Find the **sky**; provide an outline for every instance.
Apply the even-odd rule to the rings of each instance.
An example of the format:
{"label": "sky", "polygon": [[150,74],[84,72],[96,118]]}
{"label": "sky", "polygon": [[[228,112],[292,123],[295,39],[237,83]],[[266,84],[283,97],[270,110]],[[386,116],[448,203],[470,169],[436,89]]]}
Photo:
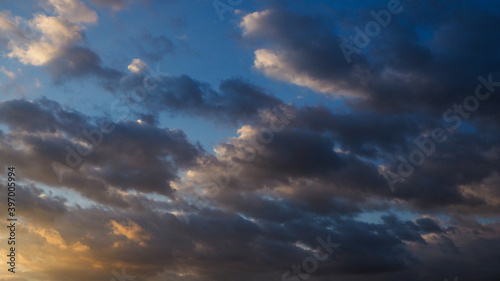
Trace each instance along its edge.
{"label": "sky", "polygon": [[[500,32],[500,8],[497,1],[405,0],[302,1],[254,0],[0,0],[0,185],[0,208],[4,226],[0,234],[0,281],[63,281],[110,280],[116,281],[335,280],[346,281],[419,280],[500,280],[500,97]],[[15,245],[7,244],[11,235],[8,207],[15,199]],[[9,195],[7,186],[15,180],[15,195]]]}

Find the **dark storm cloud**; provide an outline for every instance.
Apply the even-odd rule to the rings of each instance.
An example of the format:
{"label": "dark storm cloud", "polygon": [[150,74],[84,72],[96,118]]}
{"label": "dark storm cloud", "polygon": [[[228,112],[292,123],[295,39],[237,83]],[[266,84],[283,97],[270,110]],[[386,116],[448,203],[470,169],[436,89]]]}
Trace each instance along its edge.
{"label": "dark storm cloud", "polygon": [[[116,11],[126,8],[129,8],[130,5],[137,3],[148,3],[151,1],[149,0],[91,0],[91,4],[92,3],[97,6],[103,8],[110,8]],[[171,0],[167,1],[163,1],[166,2],[171,2],[175,3],[176,0]]]}
{"label": "dark storm cloud", "polygon": [[[320,280],[335,278],[346,280],[358,274],[377,274],[381,279],[395,277],[414,280],[443,278],[451,271],[472,278],[474,272],[462,265],[456,257],[466,258],[470,255],[482,257],[474,268],[483,270],[484,280],[494,280],[495,273],[490,270],[494,252],[486,251],[486,245],[497,245],[496,228],[457,219],[452,225],[444,226],[438,220],[426,217],[410,221],[401,220],[395,216],[384,216],[379,224],[355,221],[354,216],[362,211],[384,207],[371,201],[375,193],[379,199],[391,198],[383,178],[372,163],[358,159],[355,153],[334,151],[336,138],[343,135],[363,137],[377,147],[384,147],[383,138],[376,134],[362,134],[371,124],[394,129],[402,135],[387,140],[386,147],[398,142],[412,131],[405,128],[414,126],[410,120],[379,119],[366,121],[326,112],[326,108],[299,108],[296,116],[283,131],[275,133],[271,143],[263,144],[251,162],[246,161],[253,144],[251,140],[274,116],[269,109],[261,112],[260,119],[255,125],[242,128],[242,136],[218,147],[218,159],[204,155],[200,149],[188,142],[182,132],[134,122],[113,123],[115,128],[85,161],[79,169],[65,175],[62,184],[105,206],[122,207],[119,212],[95,207],[72,210],[63,199],[43,195],[39,188],[24,189],[23,197],[29,207],[27,213],[36,213],[50,219],[40,220],[44,225],[38,223],[34,214],[29,216],[33,225],[32,240],[44,243],[55,236],[43,228],[51,227],[60,233],[61,240],[49,240],[58,245],[44,255],[61,256],[64,249],[89,247],[78,255],[97,257],[104,267],[112,267],[112,261],[121,261],[138,280],[147,280],[157,274],[176,280],[185,280],[174,273],[186,270],[194,280],[251,280],[257,276],[263,279],[280,279],[282,274],[311,254],[300,245],[314,248],[318,246],[316,238],[320,237],[341,245],[329,260],[320,265],[314,276]],[[50,167],[52,159],[63,162],[66,153],[59,148],[72,143],[71,137],[79,138],[80,128],[92,129],[93,119],[80,113],[65,109],[55,102],[44,99],[32,103],[21,100],[8,101],[1,104],[0,119],[10,130],[2,133],[2,159],[22,169],[24,179],[60,187]],[[122,189],[169,194],[167,186],[157,187],[164,180],[175,180],[182,187],[182,179],[176,176],[177,169],[187,168],[192,171],[210,168],[206,166],[198,167],[192,162],[200,156],[211,161],[201,163],[223,167],[228,160],[243,165],[242,173],[206,207],[203,201],[194,208],[188,208],[179,201],[159,203],[138,194],[109,194],[109,185]],[[87,272],[83,267],[73,269],[81,280],[109,274],[109,270]],[[48,267],[53,280],[66,280],[67,272],[59,266]],[[404,199],[411,203],[434,192],[428,190]],[[172,213],[177,211],[188,211],[188,223]],[[12,144],[22,145],[26,148],[23,152],[11,149]],[[487,189],[497,181],[493,179],[481,188]],[[440,269],[417,270],[438,264]],[[474,243],[481,244],[481,255],[475,247]],[[75,225],[86,226],[84,234]],[[229,273],[222,277],[220,267]],[[19,118],[21,112],[28,115],[25,119]],[[427,257],[431,253],[439,259]],[[50,127],[42,121],[50,121]],[[488,145],[486,141],[477,145]]]}
{"label": "dark storm cloud", "polygon": [[[444,207],[467,213],[472,212],[498,214],[499,207],[492,198],[498,198],[498,192],[494,186],[497,178],[499,162],[498,155],[492,151],[498,150],[500,144],[496,132],[468,133],[451,134],[446,143],[436,145],[436,150],[431,156],[426,156],[424,165],[415,168],[413,175],[400,185],[401,189],[397,189],[394,195],[400,198],[413,201],[416,205],[424,209]],[[398,160],[390,163],[389,167],[395,171],[401,166],[402,161]],[[409,152],[402,154],[407,159]]]}
{"label": "dark storm cloud", "polygon": [[[276,189],[279,197],[291,199],[295,208],[303,210],[313,210],[319,213],[338,212],[343,213],[358,212],[355,202],[368,200],[370,196],[377,194],[384,197],[388,195],[386,184],[384,179],[379,173],[376,166],[368,161],[364,161],[351,154],[337,151],[334,144],[335,138],[322,132],[314,132],[289,128],[279,132],[272,133],[272,138],[270,142],[265,144],[259,141],[259,135],[266,127],[257,127],[245,126],[240,131],[240,136],[216,146],[217,159],[205,162],[195,169],[200,173],[195,175],[193,179],[200,187],[215,182],[222,190],[215,199],[231,206],[238,206],[238,195],[231,195],[232,191],[250,192],[260,190]],[[355,205],[351,205],[341,200],[336,200],[338,196]],[[213,178],[202,175],[212,175]],[[361,172],[364,176],[358,177]]]}
{"label": "dark storm cloud", "polygon": [[[169,182],[178,179],[177,171],[195,165],[196,158],[204,153],[198,144],[191,144],[184,133],[179,130],[162,129],[148,124],[141,124],[137,122],[127,122],[109,123],[104,131],[100,131],[101,118],[96,124],[94,119],[77,112],[65,110],[58,103],[45,99],[37,101],[14,100],[3,102],[0,106],[0,121],[9,127],[9,132],[3,132],[0,153],[5,161],[23,169],[26,177],[32,180],[55,186],[65,186],[99,202],[123,207],[128,205],[121,196],[111,190],[134,190],[149,193],[154,192],[170,196],[173,192]],[[57,180],[58,175],[53,166],[55,161],[61,168],[62,183]],[[25,150],[13,149],[17,145],[25,146]]]}
{"label": "dark storm cloud", "polygon": [[[333,151],[334,147],[332,140],[328,138],[302,131],[293,131],[287,130],[274,136],[273,141],[267,145],[263,151],[257,155],[256,159],[251,162],[255,170],[259,170],[263,172],[269,171],[269,178],[279,179],[281,175],[293,175],[306,178],[319,176],[327,174],[329,171],[341,169],[344,164],[340,157]],[[236,147],[232,146],[225,146],[226,157],[236,159],[239,151],[229,152]]]}
{"label": "dark storm cloud", "polygon": [[[498,197],[491,188],[486,187],[488,195],[464,195],[460,187],[464,184],[476,185],[485,180],[495,171],[492,159],[476,154],[477,149],[494,150],[499,145],[495,137],[487,142],[481,140],[480,136],[459,133],[452,136],[455,140],[445,147],[446,151],[436,153],[414,179],[393,195],[389,193],[385,182],[373,163],[362,161],[356,157],[391,159],[393,154],[408,152],[415,147],[414,141],[420,133],[437,126],[440,122],[418,115],[383,115],[372,113],[355,112],[339,115],[332,114],[328,109],[320,107],[307,107],[298,109],[297,116],[290,126],[301,130],[290,129],[276,135],[273,141],[250,162],[243,160],[254,147],[252,142],[243,139],[236,145],[232,143],[220,144],[219,148],[224,151],[224,157],[243,166],[243,173],[233,178],[229,186],[245,190],[258,188],[265,185],[275,186],[295,180],[311,178],[320,179],[307,184],[321,187],[314,189],[301,189],[297,185],[294,194],[300,202],[305,202],[307,206],[314,206],[317,212],[330,209],[342,212],[359,212],[358,208],[345,208],[338,202],[331,201],[325,196],[342,195],[356,201],[362,198],[368,198],[374,194],[390,200],[394,196],[405,200],[421,208],[438,208],[459,209],[463,212],[495,212],[498,206],[484,200],[486,196]],[[233,81],[221,85],[222,92],[228,94],[229,101],[215,111],[214,100],[218,100],[222,95],[209,87],[186,76],[176,78],[170,77],[160,90],[154,92],[149,102],[152,106],[164,105],[172,111],[203,116],[212,114],[226,120],[254,116],[258,112],[266,112],[267,104],[260,101],[273,100],[275,106],[283,103],[260,92],[248,91],[252,87],[239,81]],[[445,162],[446,172],[435,170],[434,161]],[[224,169],[224,162],[204,169],[211,172],[213,167]],[[347,153],[340,156],[332,150],[338,148]],[[463,171],[459,177],[449,177],[458,170]],[[249,102],[240,102],[247,97],[236,94],[247,93]],[[462,148],[452,144],[456,142],[464,143]],[[247,91],[229,91],[236,87]],[[471,160],[467,162],[461,161],[464,157]],[[355,196],[356,190],[363,191]],[[485,169],[478,169],[481,165]],[[419,179],[425,179],[425,183]]]}
{"label": "dark storm cloud", "polygon": [[[439,116],[447,106],[474,93],[478,75],[493,73],[494,81],[499,81],[499,57],[494,46],[500,44],[500,37],[492,29],[500,23],[499,11],[488,9],[483,6],[474,7],[474,17],[469,14],[470,10],[461,9],[452,2],[441,3],[431,1],[422,3],[410,2],[401,2],[405,9],[400,14],[392,15],[392,20],[360,53],[352,55],[353,63],[348,63],[339,45],[344,39],[355,35],[354,26],[363,28],[372,19],[371,10],[378,11],[386,7],[372,7],[355,11],[361,18],[349,18],[350,14],[338,15],[334,19],[318,16],[299,15],[289,12],[286,8],[261,11],[245,16],[241,24],[245,39],[255,43],[265,41],[265,48],[256,51],[255,66],[270,77],[308,87],[328,95],[344,95],[351,98],[354,106],[364,108],[374,108],[381,112],[429,112]],[[498,106],[498,99],[492,98],[479,115],[494,117],[493,108]],[[436,16],[428,16],[429,11]]]}
{"label": "dark storm cloud", "polygon": [[[276,113],[264,110],[254,125],[241,127],[240,136],[219,144],[214,148],[218,156],[195,168],[199,172],[193,179],[199,187],[214,184],[219,189],[216,200],[231,209],[238,205],[246,206],[237,192],[250,192],[263,189],[276,189],[279,197],[292,200],[295,208],[319,213],[338,212],[346,214],[359,212],[361,208],[356,203],[363,202],[367,203],[374,198],[388,202],[395,198],[404,200],[408,205],[421,210],[446,210],[468,214],[497,214],[499,206],[498,201],[499,195],[494,187],[498,179],[498,158],[495,151],[499,149],[500,141],[495,133],[496,129],[486,128],[481,134],[461,132],[450,132],[448,141],[443,144],[435,144],[435,150],[432,155],[427,156],[423,165],[415,168],[415,172],[392,194],[380,168],[382,163],[389,169],[397,171],[402,162],[395,156],[402,155],[407,158],[412,151],[419,147],[418,143],[426,139],[426,134],[440,123],[429,118],[416,115],[377,115],[372,113],[354,112],[343,114],[334,114],[324,107],[304,107],[296,110],[296,115],[282,131],[273,131],[268,128]],[[381,208],[376,204],[366,204],[366,208]],[[278,216],[282,209],[274,207]],[[337,200],[338,196],[347,201]],[[255,212],[250,207],[247,212]]]}
{"label": "dark storm cloud", "polygon": [[[500,145],[496,127],[473,122],[466,126],[477,126],[478,129],[473,132],[447,131],[448,139],[443,143],[434,143],[434,153],[424,154],[425,162],[421,167],[415,166],[415,173],[401,184],[401,190],[387,197],[395,196],[409,201],[423,208],[437,208],[444,207],[459,210],[462,205],[462,212],[497,213],[499,205],[486,198],[498,198],[498,193],[493,187],[496,181],[498,172],[498,156],[496,152]],[[297,116],[289,126],[311,131],[316,133],[318,138],[330,137],[335,146],[351,155],[368,158],[376,161],[385,160],[390,170],[397,171],[402,163],[397,156],[403,156],[408,162],[412,152],[422,147],[421,143],[429,147],[429,133],[436,128],[446,127],[441,121],[418,115],[396,115],[367,113],[355,111],[347,114],[334,114],[322,107],[304,107],[297,110]],[[372,191],[376,192],[376,180],[371,185]],[[470,192],[469,190],[480,188],[482,192]],[[283,144],[275,144],[279,147]],[[339,182],[336,178],[333,182]]]}
{"label": "dark storm cloud", "polygon": [[[26,227],[25,262],[35,264],[38,272],[28,272],[27,277],[49,280],[99,280],[112,278],[110,270],[122,265],[138,281],[176,280],[218,281],[225,280],[283,280],[283,273],[316,253],[318,238],[340,244],[327,261],[319,263],[310,280],[439,280],[456,275],[461,280],[498,280],[499,223],[479,223],[473,216],[497,217],[500,210],[499,168],[498,102],[492,97],[460,130],[446,130],[448,137],[393,194],[379,168],[397,171],[399,164],[395,155],[407,156],[435,127],[444,127],[440,115],[450,104],[474,92],[477,75],[498,72],[498,53],[489,43],[499,41],[496,34],[483,38],[488,33],[494,33],[499,21],[497,11],[477,7],[477,20],[449,2],[431,1],[405,5],[405,10],[349,64],[338,47],[345,33],[370,20],[368,7],[364,17],[352,19],[351,14],[334,19],[323,19],[320,15],[294,14],[284,4],[246,16],[244,22],[245,39],[256,45],[263,41],[267,49],[256,51],[256,67],[271,77],[311,88],[329,95],[345,94],[353,107],[341,114],[322,106],[291,106],[244,79],[236,78],[222,81],[217,88],[188,76],[157,75],[137,62],[130,76],[105,67],[98,55],[89,49],[72,45],[45,65],[56,80],[86,77],[96,78],[117,95],[128,94],[138,86],[144,86],[146,95],[134,112],[142,122],[122,121],[108,123],[112,128],[107,133],[99,129],[101,119],[91,117],[44,98],[35,101],[11,100],[0,103],[0,157],[3,165],[15,165],[25,183],[18,188]],[[178,129],[159,128],[159,113],[193,116],[218,123],[240,125],[239,136],[218,144],[213,155],[207,153]],[[176,49],[168,39],[147,34],[141,50],[144,56],[153,61]],[[45,185],[62,190],[68,188],[91,200],[94,205],[84,207],[71,205],[74,198],[60,198],[36,186]],[[96,5],[122,9],[127,1],[95,0]],[[390,209],[421,213],[410,220],[388,213]],[[205,194],[207,185],[214,182],[222,186],[215,196]],[[74,168],[64,167],[59,182],[52,165],[54,161]],[[87,156],[77,155],[90,143],[98,142]],[[0,207],[6,209],[6,193],[0,193]],[[284,124],[283,129],[274,127],[276,119]],[[385,213],[379,220],[371,216],[381,211]],[[489,59],[477,58],[482,51]],[[452,217],[449,222],[435,217]]]}

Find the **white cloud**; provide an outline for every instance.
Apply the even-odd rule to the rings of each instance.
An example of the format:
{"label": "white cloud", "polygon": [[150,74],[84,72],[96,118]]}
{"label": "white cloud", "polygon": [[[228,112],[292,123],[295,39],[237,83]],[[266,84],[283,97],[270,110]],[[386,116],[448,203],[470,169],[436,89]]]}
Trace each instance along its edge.
{"label": "white cloud", "polygon": [[16,77],[15,73],[12,72],[7,70],[4,66],[1,66],[0,68],[0,72],[1,72],[7,76],[11,79],[15,79]]}
{"label": "white cloud", "polygon": [[147,68],[147,64],[140,59],[133,59],[131,64],[129,66],[128,64],[128,69],[133,73],[140,73],[146,69]]}
{"label": "white cloud", "polygon": [[120,0],[92,0],[93,4],[94,4],[100,7],[110,7],[112,10],[117,11],[123,9],[127,4],[127,2],[131,2],[132,1]]}

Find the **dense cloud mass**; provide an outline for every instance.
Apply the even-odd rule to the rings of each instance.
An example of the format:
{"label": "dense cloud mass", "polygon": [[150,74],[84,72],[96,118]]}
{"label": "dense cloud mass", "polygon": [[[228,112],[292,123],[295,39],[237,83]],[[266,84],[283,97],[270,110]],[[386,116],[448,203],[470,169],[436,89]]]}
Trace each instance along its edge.
{"label": "dense cloud mass", "polygon": [[[269,109],[283,104],[283,102],[272,95],[267,93],[262,89],[239,78],[235,78],[222,81],[219,86],[219,90],[213,89],[209,84],[198,81],[186,75],[176,77],[162,74],[149,74],[149,67],[140,60],[134,60],[128,67],[133,73],[124,77],[121,81],[121,92],[117,96],[134,101],[140,100],[136,107],[141,111],[150,112],[154,114],[165,112],[173,115],[177,114],[207,118],[217,123],[236,124],[253,119],[262,109]],[[142,85],[146,86],[139,89]]]}
{"label": "dense cloud mass", "polygon": [[44,99],[36,102],[21,100],[6,101],[0,105],[0,120],[8,127],[8,132],[2,132],[2,159],[23,170],[25,175],[32,180],[49,185],[63,186],[73,189],[98,202],[123,206],[129,205],[119,191],[132,190],[150,192],[169,196],[173,192],[170,182],[178,177],[177,173],[178,169],[189,167],[196,164],[196,158],[204,153],[200,146],[190,142],[182,131],[156,127],[131,121],[114,123],[106,119],[99,119],[93,122],[91,118],[80,113],[66,110],[55,101]]}
{"label": "dense cloud mass", "polygon": [[[450,1],[434,1],[418,2],[402,1],[400,14],[392,15],[390,23],[365,47],[348,55],[350,64],[345,56],[340,44],[348,38],[356,35],[354,27],[364,28],[373,19],[369,10],[378,11],[375,7],[360,10],[366,17],[352,19],[347,15],[332,24],[330,19],[292,13],[286,10],[267,9],[246,15],[241,22],[244,40],[266,42],[265,48],[256,49],[254,66],[269,77],[306,87],[331,96],[342,96],[355,99],[354,104],[358,107],[368,107],[385,112],[423,110],[436,114],[442,112],[446,105],[463,99],[474,92],[478,76],[491,74],[499,81],[498,63],[499,58],[493,43],[499,41],[498,34],[491,29],[498,25],[500,19],[488,1],[478,7],[457,7]],[[480,114],[492,114],[498,98],[488,100],[488,109],[482,109]],[[471,17],[471,9],[475,10]],[[430,10],[433,17],[428,16]],[[380,9],[386,8],[381,4]]]}
{"label": "dense cloud mass", "polygon": [[[209,54],[205,77],[182,63],[181,49],[206,50],[215,56],[212,42],[201,43],[185,34],[203,19],[178,1],[166,1],[169,9],[178,9],[186,18],[182,25],[171,24],[169,15],[160,15],[157,1],[90,0],[50,0],[37,3],[45,11],[17,17],[16,9],[0,11],[0,45],[8,63],[0,71],[12,86],[36,67],[47,76],[48,89],[60,92],[11,97],[6,94],[0,103],[0,167],[16,166],[19,235],[17,278],[0,273],[0,280],[137,280],[141,281],[304,280],[499,280],[500,220],[500,141],[499,126],[500,58],[498,53],[500,12],[494,1],[400,1],[345,3],[341,1],[281,2],[250,1],[246,3],[198,1],[216,9],[209,23],[217,19],[217,13],[225,13],[231,40],[241,56],[249,77],[218,70]],[[119,45],[106,54],[96,42],[104,39],[88,30],[105,20],[104,28],[120,31],[106,36],[117,38],[129,28],[141,38],[126,49]],[[162,19],[183,35],[135,26],[134,13],[145,11],[151,21]],[[233,130],[210,147],[200,135],[211,132],[206,123]],[[182,70],[189,69],[194,73],[164,73],[150,64],[167,61]],[[92,106],[66,97],[87,94]],[[7,192],[0,192],[0,209],[8,210]],[[377,20],[379,29],[376,36],[364,27]],[[121,13],[133,22],[126,26],[120,20]],[[6,187],[8,179],[2,172],[0,183]],[[224,48],[222,58],[235,56]],[[193,44],[188,47],[179,45],[177,39]],[[194,63],[191,57],[184,64]]]}

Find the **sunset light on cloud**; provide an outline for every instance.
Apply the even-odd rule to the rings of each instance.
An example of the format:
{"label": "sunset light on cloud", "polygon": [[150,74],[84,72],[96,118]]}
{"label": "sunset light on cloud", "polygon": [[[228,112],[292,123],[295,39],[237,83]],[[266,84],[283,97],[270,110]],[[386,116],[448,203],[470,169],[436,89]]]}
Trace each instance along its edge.
{"label": "sunset light on cloud", "polygon": [[378,1],[178,0],[0,0],[0,184],[0,207],[3,224],[0,234],[0,281],[132,281],[316,280],[365,281],[402,280],[500,281],[500,114],[500,56],[498,52],[500,13],[497,1],[440,1],[382,0]]}

